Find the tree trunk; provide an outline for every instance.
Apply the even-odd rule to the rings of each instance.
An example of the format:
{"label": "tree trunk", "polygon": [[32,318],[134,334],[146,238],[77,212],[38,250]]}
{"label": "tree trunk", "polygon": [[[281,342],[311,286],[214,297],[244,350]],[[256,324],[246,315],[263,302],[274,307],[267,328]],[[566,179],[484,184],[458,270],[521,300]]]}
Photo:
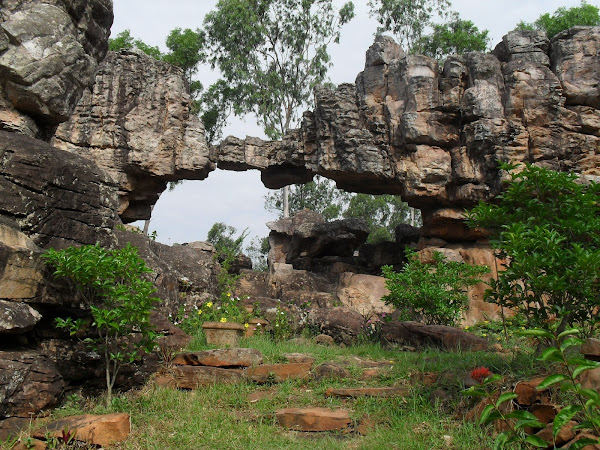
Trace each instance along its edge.
{"label": "tree trunk", "polygon": [[288,219],[289,215],[289,186],[284,186],[283,189],[283,217]]}
{"label": "tree trunk", "polygon": [[[148,218],[150,219],[145,220],[144,224],[143,233],[145,236],[148,236],[150,222],[151,218]],[[150,215],[152,215],[154,205],[151,205],[151,211]]]}

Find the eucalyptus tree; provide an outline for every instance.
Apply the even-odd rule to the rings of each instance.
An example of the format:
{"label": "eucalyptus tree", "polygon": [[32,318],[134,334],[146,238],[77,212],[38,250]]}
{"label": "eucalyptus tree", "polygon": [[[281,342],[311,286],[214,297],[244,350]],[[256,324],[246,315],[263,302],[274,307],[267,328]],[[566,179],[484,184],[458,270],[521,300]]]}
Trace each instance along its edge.
{"label": "eucalyptus tree", "polygon": [[596,6],[590,4],[582,0],[580,6],[573,7],[569,8],[563,7],[558,8],[551,16],[550,13],[543,14],[533,23],[527,23],[522,21],[517,25],[517,29],[535,29],[545,31],[548,37],[551,38],[560,32],[577,25],[596,26],[600,25],[600,9]]}
{"label": "eucalyptus tree", "polygon": [[[255,114],[266,135],[273,139],[279,139],[291,128],[298,123],[300,108],[310,102],[312,89],[326,80],[326,73],[331,63],[328,46],[339,41],[341,27],[354,17],[354,6],[352,2],[345,3],[338,11],[331,0],[219,0],[215,10],[206,15],[204,23],[210,53],[209,60],[213,67],[219,69],[234,98],[231,103],[234,115]],[[289,214],[287,206],[287,196],[284,192],[285,214]]]}

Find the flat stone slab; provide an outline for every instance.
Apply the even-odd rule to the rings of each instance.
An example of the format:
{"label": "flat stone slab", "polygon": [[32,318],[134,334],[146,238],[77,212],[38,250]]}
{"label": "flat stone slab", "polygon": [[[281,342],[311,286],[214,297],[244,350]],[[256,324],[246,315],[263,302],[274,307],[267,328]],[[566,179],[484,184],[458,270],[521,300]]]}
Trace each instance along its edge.
{"label": "flat stone slab", "polygon": [[40,430],[34,433],[33,437],[45,440],[47,436],[54,437],[62,437],[62,433],[66,428],[71,432],[75,432],[75,440],[86,442],[90,444],[104,447],[119,442],[124,441],[130,433],[130,414],[122,413],[117,414],[95,415],[83,415],[67,417],[50,423]]}
{"label": "flat stone slab", "polygon": [[217,384],[228,384],[243,383],[245,379],[244,371],[240,369],[226,369],[208,366],[175,366],[166,373],[157,376],[155,380],[157,384],[161,386],[174,387],[184,389],[196,389],[202,386]]}
{"label": "flat stone slab", "polygon": [[315,357],[306,354],[300,353],[288,353],[284,354],[284,356],[289,363],[304,363],[313,364],[315,361]]}
{"label": "flat stone slab", "polygon": [[219,349],[197,352],[181,353],[175,356],[173,360],[173,364],[178,365],[201,366],[224,367],[249,367],[259,365],[263,363],[263,356],[261,352],[257,350],[249,348],[232,348],[230,349]]}
{"label": "flat stone slab", "polygon": [[258,383],[264,383],[268,381],[280,382],[290,379],[306,379],[310,377],[310,371],[312,364],[306,363],[290,363],[286,364],[273,364],[257,366],[248,368],[246,373],[249,379]]}
{"label": "flat stone slab", "polygon": [[402,397],[409,394],[409,390],[405,388],[393,387],[381,387],[379,388],[355,388],[339,389],[331,388],[327,389],[325,395],[329,397],[333,396],[347,398],[354,398],[367,396],[370,397]]}
{"label": "flat stone slab", "polygon": [[317,432],[343,430],[350,425],[351,419],[348,410],[340,409],[332,410],[325,408],[287,408],[275,411],[276,418],[279,424],[286,428],[299,431]]}

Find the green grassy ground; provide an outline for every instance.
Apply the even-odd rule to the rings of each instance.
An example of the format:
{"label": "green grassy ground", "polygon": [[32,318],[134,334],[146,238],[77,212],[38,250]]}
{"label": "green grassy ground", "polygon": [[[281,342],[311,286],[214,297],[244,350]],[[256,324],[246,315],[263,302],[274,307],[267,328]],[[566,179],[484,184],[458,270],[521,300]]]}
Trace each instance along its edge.
{"label": "green grassy ground", "polygon": [[[315,344],[310,339],[276,342],[262,335],[243,341],[241,346],[256,348],[264,354],[266,363],[283,362],[285,353],[304,353],[316,357],[315,365],[327,361],[339,362],[349,368],[352,377],[347,379],[292,381],[270,385],[245,384],[211,386],[192,391],[183,391],[155,386],[151,381],[141,390],[116,396],[110,409],[105,408],[101,399],[71,399],[62,407],[53,412],[52,418],[84,413],[128,412],[132,416],[132,432],[129,438],[115,449],[300,449],[480,449],[490,448],[493,441],[493,430],[464,420],[464,413],[473,407],[476,400],[462,395],[464,376],[476,367],[485,366],[494,372],[505,375],[507,380],[520,379],[539,373],[539,367],[530,353],[502,354],[490,352],[449,352],[432,349],[410,352],[384,348],[377,344],[366,344],[352,347],[324,346]],[[353,430],[345,433],[306,433],[286,430],[275,423],[274,412],[279,408],[308,406],[350,409],[353,422]],[[409,388],[409,395],[402,398],[363,398],[346,400],[326,397],[324,393],[328,387],[370,387],[395,385]],[[385,363],[386,367],[377,378],[366,381],[359,380],[363,370],[359,359]],[[420,372],[437,372],[440,380],[430,387],[410,378]],[[209,349],[200,335],[191,343],[190,350]],[[372,426],[364,436],[356,430],[366,416]],[[442,400],[432,400],[431,393],[442,388],[447,396]],[[264,391],[263,398],[252,401],[247,396],[258,391]]]}

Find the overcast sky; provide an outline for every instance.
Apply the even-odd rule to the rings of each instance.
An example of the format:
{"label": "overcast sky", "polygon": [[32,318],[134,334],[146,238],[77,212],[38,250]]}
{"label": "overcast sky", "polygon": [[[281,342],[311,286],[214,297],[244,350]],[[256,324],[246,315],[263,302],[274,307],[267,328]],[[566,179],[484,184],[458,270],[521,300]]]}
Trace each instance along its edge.
{"label": "overcast sky", "polygon": [[[165,191],[154,208],[150,230],[156,230],[159,241],[168,244],[205,240],[208,231],[214,222],[224,222],[235,227],[240,231],[249,228],[251,236],[265,237],[269,232],[264,223],[276,217],[264,211],[264,195],[269,191],[262,186],[259,171],[231,172],[216,170],[204,181],[186,181],[171,192]],[[114,0],[114,23],[112,29],[112,37],[128,28],[133,36],[166,52],[165,39],[173,28],[201,28],[205,14],[217,5],[217,0]],[[463,19],[472,20],[480,29],[489,29],[492,49],[520,20],[532,22],[545,12],[553,12],[560,6],[572,7],[580,4],[580,0],[453,0],[453,7]],[[356,18],[343,28],[340,44],[330,48],[333,64],[329,72],[332,83],[353,82],[364,66],[364,56],[373,39],[378,24],[368,16],[367,0],[354,0]],[[265,137],[251,116],[244,120],[232,119],[224,134],[240,137],[251,136]],[[197,78],[207,87],[218,78],[218,74],[211,71],[209,67],[203,67]],[[599,1],[591,0],[587,2],[599,7]],[[340,7],[346,0],[333,0]]]}

